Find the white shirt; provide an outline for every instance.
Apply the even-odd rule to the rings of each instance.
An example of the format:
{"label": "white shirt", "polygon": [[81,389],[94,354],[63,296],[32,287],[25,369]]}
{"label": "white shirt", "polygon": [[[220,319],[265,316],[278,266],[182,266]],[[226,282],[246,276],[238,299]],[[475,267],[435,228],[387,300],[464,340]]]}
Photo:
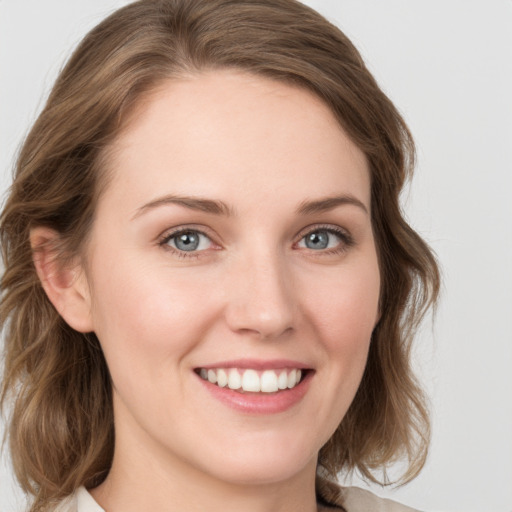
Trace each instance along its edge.
{"label": "white shirt", "polygon": [[56,512],[105,512],[103,508],[100,507],[90,494],[84,487],[80,487],[75,493],[61,503],[55,511]]}

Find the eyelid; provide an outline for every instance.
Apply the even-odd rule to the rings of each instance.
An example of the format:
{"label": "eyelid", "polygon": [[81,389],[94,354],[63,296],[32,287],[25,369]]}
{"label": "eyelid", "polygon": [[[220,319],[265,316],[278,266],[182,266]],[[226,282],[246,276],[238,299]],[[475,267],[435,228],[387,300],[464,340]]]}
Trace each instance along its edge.
{"label": "eyelid", "polygon": [[300,240],[310,233],[323,230],[337,234],[338,234],[342,237],[351,239],[352,237],[351,233],[347,229],[335,224],[329,224],[322,223],[316,224],[309,225],[301,229],[296,236],[297,240]]}

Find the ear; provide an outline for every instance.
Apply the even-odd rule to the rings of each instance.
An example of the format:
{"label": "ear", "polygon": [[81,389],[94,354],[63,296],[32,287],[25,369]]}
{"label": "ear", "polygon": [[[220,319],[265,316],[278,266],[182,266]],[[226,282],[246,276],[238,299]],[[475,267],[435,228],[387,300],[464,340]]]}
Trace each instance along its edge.
{"label": "ear", "polygon": [[65,262],[59,256],[58,251],[60,236],[57,231],[44,227],[35,227],[30,232],[30,240],[35,268],[44,290],[50,301],[65,321],[74,329],[80,332],[93,332],[93,325],[91,311],[91,296],[85,274],[80,264]]}

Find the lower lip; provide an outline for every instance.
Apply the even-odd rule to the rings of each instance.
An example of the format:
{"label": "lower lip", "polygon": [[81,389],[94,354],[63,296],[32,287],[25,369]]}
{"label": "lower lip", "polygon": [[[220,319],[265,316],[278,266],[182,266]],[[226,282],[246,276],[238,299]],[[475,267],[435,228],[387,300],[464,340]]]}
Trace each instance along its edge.
{"label": "lower lip", "polygon": [[232,390],[226,387],[220,387],[205,380],[198,376],[197,377],[208,392],[215,398],[226,405],[238,411],[253,414],[274,414],[286,411],[301,401],[307,391],[314,372],[309,370],[300,383],[291,389],[284,390],[274,393],[243,393]]}

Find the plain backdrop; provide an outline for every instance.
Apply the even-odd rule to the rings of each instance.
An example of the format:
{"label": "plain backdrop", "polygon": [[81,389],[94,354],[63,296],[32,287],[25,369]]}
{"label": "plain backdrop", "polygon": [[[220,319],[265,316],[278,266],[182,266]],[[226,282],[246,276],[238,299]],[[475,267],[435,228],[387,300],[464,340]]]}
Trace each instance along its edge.
{"label": "plain backdrop", "polygon": [[[443,294],[435,324],[427,323],[419,337],[415,356],[418,370],[431,399],[434,431],[430,457],[422,475],[406,487],[394,490],[371,487],[376,492],[430,512],[512,512],[512,74],[512,0],[308,0],[310,4],[343,29],[359,49],[381,86],[402,112],[417,141],[419,158],[415,180],[402,199],[411,223],[433,247],[441,262],[444,277]],[[0,183],[2,194],[8,188],[14,156],[24,135],[40,109],[59,68],[80,38],[107,14],[128,2],[109,0],[0,0]],[[0,511],[9,512],[22,509],[23,500],[15,484],[5,451],[0,466]]]}

